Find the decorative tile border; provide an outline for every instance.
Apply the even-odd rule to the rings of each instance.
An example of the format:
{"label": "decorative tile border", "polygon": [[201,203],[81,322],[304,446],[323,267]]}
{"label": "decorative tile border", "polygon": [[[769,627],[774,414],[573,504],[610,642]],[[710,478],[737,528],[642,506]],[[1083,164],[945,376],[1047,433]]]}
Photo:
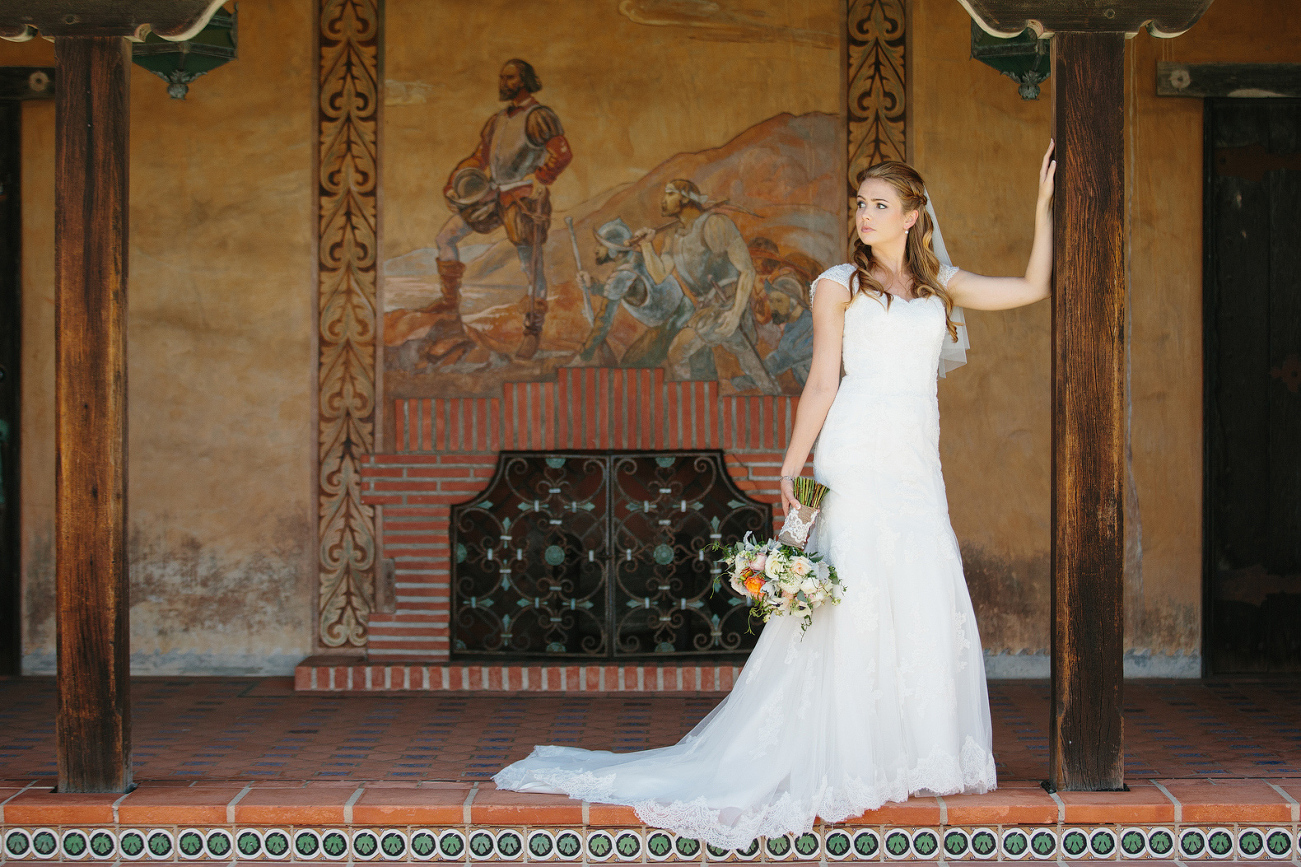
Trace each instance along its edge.
{"label": "decorative tile border", "polygon": [[1012,826],[928,827],[827,825],[805,834],[759,839],[743,850],[723,850],[655,828],[511,827],[149,827],[5,827],[0,861],[284,861],[289,862],[386,861],[574,863],[673,862],[677,863],[991,860],[996,861],[1155,860],[1208,861],[1229,860],[1288,861],[1301,856],[1297,825]]}

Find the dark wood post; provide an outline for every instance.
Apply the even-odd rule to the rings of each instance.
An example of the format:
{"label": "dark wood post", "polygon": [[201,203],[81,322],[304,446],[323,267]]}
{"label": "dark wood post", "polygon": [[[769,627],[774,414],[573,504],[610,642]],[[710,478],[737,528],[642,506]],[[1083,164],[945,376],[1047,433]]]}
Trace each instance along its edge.
{"label": "dark wood post", "polygon": [[58,670],[57,738],[58,788],[61,792],[126,792],[131,786],[127,525],[126,293],[130,44],[125,37],[143,38],[150,31],[166,39],[187,40],[201,30],[224,0],[0,0],[0,38],[21,42],[39,34],[54,38],[57,74],[55,157],[56,430],[56,599]]}
{"label": "dark wood post", "polygon": [[1173,37],[1193,26],[1213,0],[1109,0],[1105,4],[1066,0],[958,0],[984,29],[997,36],[1012,37],[1029,27],[1052,38],[1052,91],[1057,160],[1054,224],[1051,657],[1052,696],[1048,785],[1053,790],[1116,790],[1124,787],[1123,724],[1123,516],[1125,228],[1124,175],[1124,39],[1144,27],[1155,36]]}
{"label": "dark wood post", "polygon": [[129,42],[120,36],[60,36],[55,39],[58,85],[55,140],[56,446],[56,582],[58,647],[57,785],[60,792],[126,792],[131,785],[127,531],[127,437],[126,346]]}
{"label": "dark wood post", "polygon": [[1122,697],[1123,673],[1123,526],[1125,248],[1123,73],[1125,34],[1120,32],[1057,32],[1053,38],[1052,87],[1058,181],[1054,207],[1052,561],[1051,669],[1053,704],[1050,723],[1049,786],[1063,790],[1103,790],[1124,788]]}

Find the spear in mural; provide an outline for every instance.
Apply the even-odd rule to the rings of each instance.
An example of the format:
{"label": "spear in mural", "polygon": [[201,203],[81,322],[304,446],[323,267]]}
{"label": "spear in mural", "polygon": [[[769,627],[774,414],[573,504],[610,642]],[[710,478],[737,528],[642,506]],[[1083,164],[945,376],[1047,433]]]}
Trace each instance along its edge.
{"label": "spear in mural", "polygon": [[[566,216],[565,221],[570,235],[572,252],[575,260],[577,270],[582,272],[583,266],[574,225],[573,217]],[[580,290],[583,303],[583,314],[589,326],[594,324],[594,315],[588,291],[580,285]]]}

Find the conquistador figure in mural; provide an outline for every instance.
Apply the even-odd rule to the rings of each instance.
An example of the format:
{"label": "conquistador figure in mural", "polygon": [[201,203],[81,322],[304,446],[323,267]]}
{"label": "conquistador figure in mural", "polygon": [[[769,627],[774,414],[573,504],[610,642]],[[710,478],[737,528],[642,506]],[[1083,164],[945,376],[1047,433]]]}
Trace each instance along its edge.
{"label": "conquistador figure in mural", "polygon": [[[551,221],[549,188],[573,158],[558,115],[533,96],[543,87],[531,63],[515,58],[505,62],[498,77],[499,98],[508,105],[486,121],[475,151],[455,167],[443,191],[454,213],[437,236],[437,264],[443,298],[435,305],[450,312],[459,311],[461,282],[465,269],[456,245],[472,233],[488,233],[502,225],[516,249],[529,286],[523,339],[515,355],[526,360],[536,354],[547,309],[547,286],[542,252]],[[451,339],[446,355],[454,351],[457,342]],[[459,332],[459,315],[454,319]]]}
{"label": "conquistador figure in mural", "polygon": [[745,241],[734,221],[720,210],[726,204],[713,202],[689,179],[673,179],[666,185],[661,204],[662,215],[677,218],[677,223],[668,229],[663,249],[657,252],[652,244],[658,229],[641,229],[629,243],[640,248],[651,279],[661,281],[673,270],[694,304],[695,312],[684,328],[675,335],[666,355],[672,379],[715,380],[719,377],[713,356],[714,346],[731,352],[744,374],[762,394],[776,394],[781,390],[756,351],[757,335],[751,300],[756,287],[756,271]]}

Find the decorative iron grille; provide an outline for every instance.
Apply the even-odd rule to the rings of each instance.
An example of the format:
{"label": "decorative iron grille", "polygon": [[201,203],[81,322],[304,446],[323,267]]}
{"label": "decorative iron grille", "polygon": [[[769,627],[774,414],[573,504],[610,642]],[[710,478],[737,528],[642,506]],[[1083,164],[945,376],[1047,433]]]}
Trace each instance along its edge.
{"label": "decorative iron grille", "polygon": [[453,654],[461,656],[522,656],[620,658],[672,655],[710,656],[744,653],[754,646],[759,624],[751,628],[744,602],[724,586],[715,553],[706,549],[714,542],[732,543],[749,531],[761,538],[771,535],[772,507],[750,499],[731,482],[720,451],[648,452],[503,452],[487,489],[471,501],[451,508]]}

